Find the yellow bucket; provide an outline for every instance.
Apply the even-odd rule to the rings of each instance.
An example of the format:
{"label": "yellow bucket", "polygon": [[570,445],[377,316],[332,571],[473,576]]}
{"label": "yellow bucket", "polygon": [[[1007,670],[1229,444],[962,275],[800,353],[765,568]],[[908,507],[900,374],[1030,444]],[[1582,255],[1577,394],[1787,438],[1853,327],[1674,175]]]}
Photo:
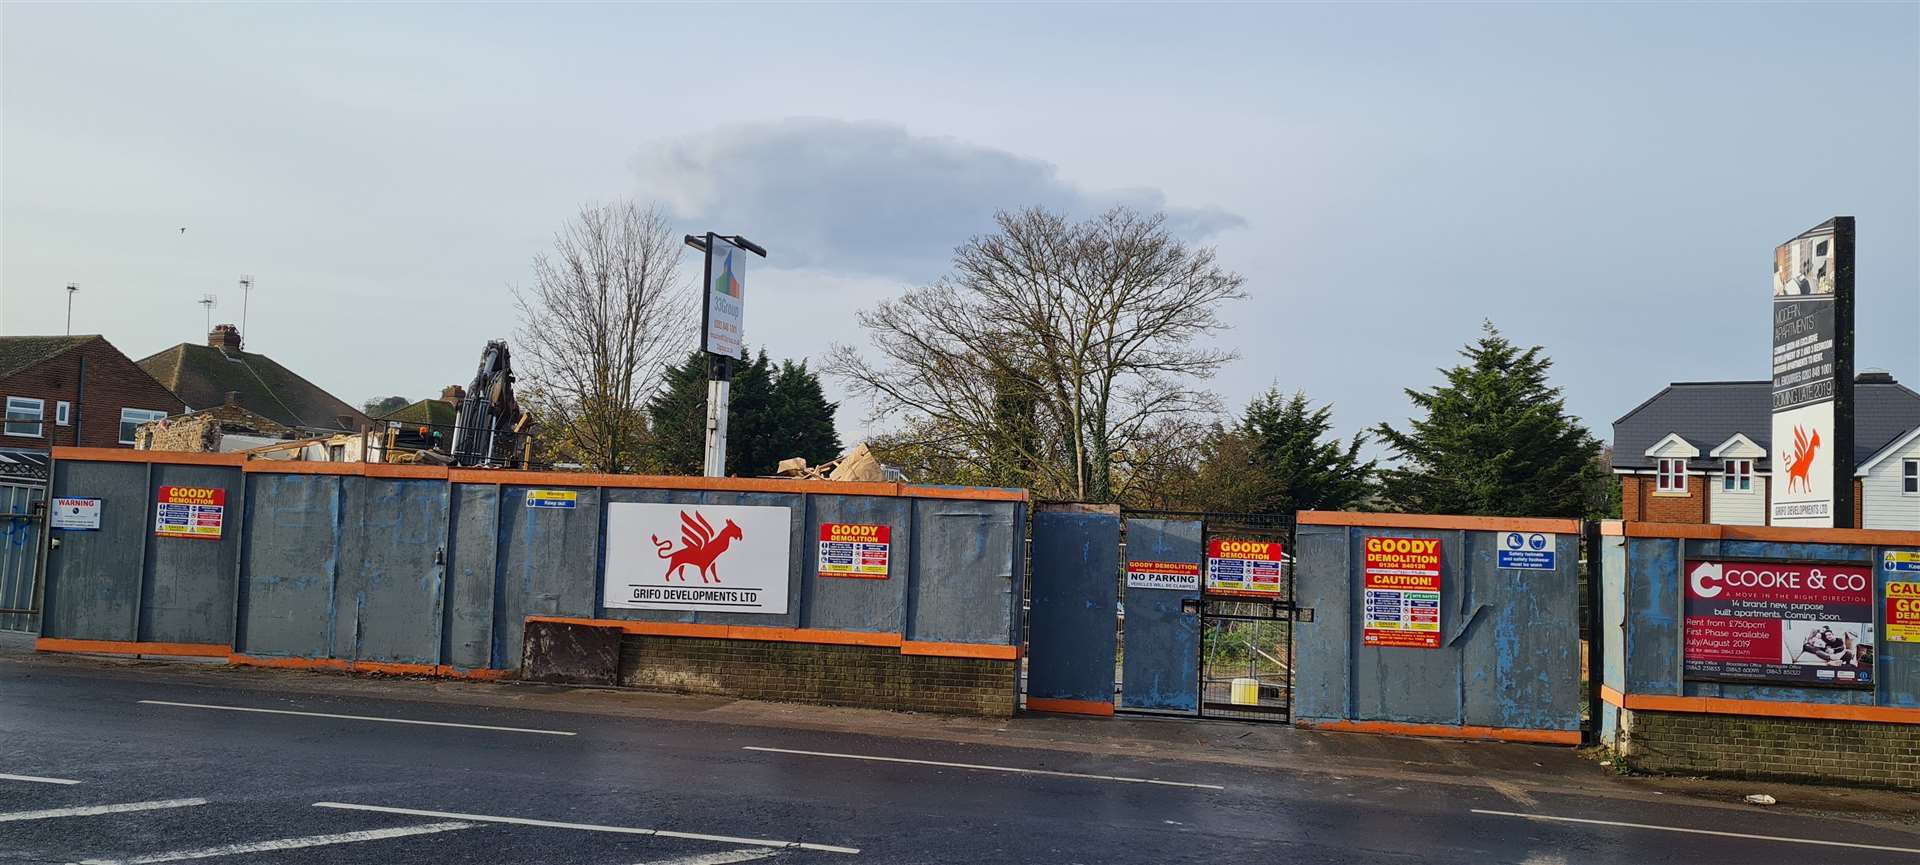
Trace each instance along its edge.
{"label": "yellow bucket", "polygon": [[1259,683],[1257,679],[1240,677],[1232,679],[1230,698],[1231,705],[1259,705]]}

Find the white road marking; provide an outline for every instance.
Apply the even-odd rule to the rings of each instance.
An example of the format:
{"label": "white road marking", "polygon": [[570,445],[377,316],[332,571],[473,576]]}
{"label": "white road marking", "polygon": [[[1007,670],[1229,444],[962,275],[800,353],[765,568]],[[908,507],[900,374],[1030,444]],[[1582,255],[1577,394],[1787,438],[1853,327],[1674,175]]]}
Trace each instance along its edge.
{"label": "white road marking", "polygon": [[313,807],[365,811],[476,822],[484,822],[636,835],[640,835],[731,843],[762,847],[800,849],[837,853],[856,854],[861,851],[857,848],[800,842],[693,833],[647,828],[575,823],[524,818],[473,814],[335,802],[315,802]]}
{"label": "white road marking", "polygon": [[576,736],[575,732],[420,720],[262,708],[201,704],[153,700],[139,700],[139,704],[284,715],[431,726],[563,736]]}
{"label": "white road marking", "polygon": [[25,775],[0,773],[0,780],[41,783],[61,785],[76,785],[82,783],[77,780]]}
{"label": "white road marking", "polygon": [[1110,781],[1217,790],[1226,789],[1219,785],[1130,777],[1080,773],[1013,767],[946,762],[901,758],[752,746],[743,746],[744,750],[763,752],[881,762],[909,764],[954,768]]}
{"label": "white road marking", "polygon": [[372,841],[437,833],[471,828],[472,824],[460,822],[443,822],[412,826],[240,843],[197,849],[145,855],[122,859],[95,859],[84,860],[77,865],[139,865],[253,853]]}
{"label": "white road marking", "polygon": [[775,855],[775,851],[766,849],[749,849],[745,850],[697,855],[645,862],[639,865],[727,865],[769,858]]}
{"label": "white road marking", "polygon": [[1538,821],[1562,822],[1682,833],[1788,843],[1920,854],[1920,848],[1911,848],[1858,843],[1750,834],[1722,831],[1603,820],[1476,809],[1471,809],[1471,813],[1486,815],[1512,817]]}
{"label": "white road marking", "polygon": [[208,804],[208,800],[201,798],[158,800],[107,805],[83,806],[16,812],[0,814],[0,822],[9,822],[69,817],[82,817],[116,813],[134,812],[196,806]]}

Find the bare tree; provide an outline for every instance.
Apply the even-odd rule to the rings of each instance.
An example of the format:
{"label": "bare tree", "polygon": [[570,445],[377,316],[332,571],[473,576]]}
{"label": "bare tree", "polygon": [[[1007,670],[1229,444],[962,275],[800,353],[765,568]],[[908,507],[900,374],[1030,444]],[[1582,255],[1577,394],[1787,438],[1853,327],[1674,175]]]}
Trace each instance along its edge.
{"label": "bare tree", "polygon": [[679,265],[682,242],[660,210],[623,202],[586,206],[555,236],[553,251],[534,256],[534,285],[514,291],[520,318],[517,351],[527,360],[528,396],[542,416],[546,451],[552,459],[574,461],[601,472],[630,470],[646,433],[644,399],[655,390],[666,364],[686,354],[695,328],[690,285]]}
{"label": "bare tree", "polygon": [[1164,217],[1118,208],[1081,223],[1038,208],[997,216],[998,231],[957,248],[950,276],[859,315],[879,356],[872,361],[850,346],[836,346],[825,368],[874,403],[877,417],[902,416],[921,437],[912,444],[934,448],[947,459],[963,456],[982,468],[1016,462],[1038,492],[1090,501],[1114,500],[1116,458],[1151,450],[1159,422],[1216,408],[1213,396],[1195,387],[1234,355],[1196,343],[1225,326],[1216,313],[1222,302],[1242,297],[1242,276],[1217,266],[1212,248],[1190,248],[1166,230]]}

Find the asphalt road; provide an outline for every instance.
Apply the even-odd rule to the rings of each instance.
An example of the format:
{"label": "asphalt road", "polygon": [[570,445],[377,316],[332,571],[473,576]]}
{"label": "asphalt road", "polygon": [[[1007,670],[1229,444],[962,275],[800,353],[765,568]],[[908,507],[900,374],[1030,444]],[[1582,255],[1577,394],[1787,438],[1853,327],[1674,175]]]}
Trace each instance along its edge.
{"label": "asphalt road", "polygon": [[[1418,783],[1273,770],[868,736],[307,693],[140,678],[86,669],[0,665],[0,862],[152,862],[215,859],[231,863],[442,862],[720,865],[734,862],[861,863],[1472,863],[1920,863],[1920,836],[1883,826],[1730,808],[1549,793],[1507,795],[1483,785]],[[900,760],[998,767],[966,768]]]}

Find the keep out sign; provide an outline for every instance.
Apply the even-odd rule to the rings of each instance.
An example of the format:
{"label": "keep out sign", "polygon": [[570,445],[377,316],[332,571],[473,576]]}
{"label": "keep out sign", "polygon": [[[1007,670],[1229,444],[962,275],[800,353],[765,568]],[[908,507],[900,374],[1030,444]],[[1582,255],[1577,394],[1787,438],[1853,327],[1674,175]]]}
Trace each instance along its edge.
{"label": "keep out sign", "polygon": [[1803,685],[1862,688],[1871,686],[1874,650],[1872,572],[1866,565],[1690,560],[1685,563],[1684,672],[1689,679],[1779,682]]}

